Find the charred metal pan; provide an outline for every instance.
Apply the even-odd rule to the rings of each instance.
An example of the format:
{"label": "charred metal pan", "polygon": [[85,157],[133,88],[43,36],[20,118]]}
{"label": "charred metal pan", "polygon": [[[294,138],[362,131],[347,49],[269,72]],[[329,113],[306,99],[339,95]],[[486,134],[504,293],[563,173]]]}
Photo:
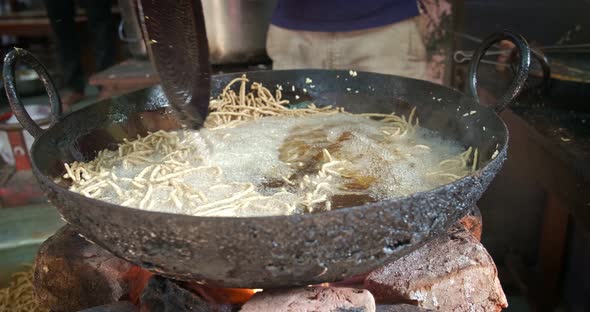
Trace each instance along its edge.
{"label": "charred metal pan", "polygon": [[[465,146],[478,146],[481,156],[477,171],[452,183],[431,190],[389,200],[314,214],[249,218],[203,217],[144,211],[112,204],[82,196],[53,181],[64,173],[63,164],[74,160],[85,161],[92,159],[100,149],[113,148],[124,139],[162,128],[173,128],[177,125],[167,112],[168,102],[160,86],[105,100],[66,115],[61,115],[58,96],[47,73],[32,56],[23,50],[9,52],[5,60],[4,75],[8,97],[15,114],[36,139],[31,152],[34,173],[48,197],[68,223],[72,224],[84,237],[118,256],[164,276],[182,280],[194,280],[218,286],[258,288],[304,285],[338,280],[371,270],[410,252],[445,230],[465,214],[480,197],[502,165],[507,153],[508,131],[494,109],[478,105],[476,95],[467,96],[455,90],[428,82],[395,76],[361,72],[351,76],[348,71],[326,70],[290,70],[247,73],[248,77],[267,86],[282,85],[284,96],[293,101],[312,101],[319,105],[339,105],[352,112],[407,113],[415,106],[422,126],[435,130],[444,137],[455,139]],[[15,89],[13,71],[17,59],[30,64],[38,71],[48,91],[54,111],[53,125],[47,131],[40,128],[26,115]],[[520,50],[521,59],[515,81],[495,109],[502,110],[520,91],[528,73],[530,62],[530,51],[524,39],[516,34],[505,32],[496,34],[486,40],[473,58],[478,62],[490,45],[502,39],[513,40]],[[228,82],[241,74],[212,76],[212,96],[218,95]],[[475,89],[478,63],[472,63],[471,86]],[[307,82],[310,78],[315,83],[313,89]]]}

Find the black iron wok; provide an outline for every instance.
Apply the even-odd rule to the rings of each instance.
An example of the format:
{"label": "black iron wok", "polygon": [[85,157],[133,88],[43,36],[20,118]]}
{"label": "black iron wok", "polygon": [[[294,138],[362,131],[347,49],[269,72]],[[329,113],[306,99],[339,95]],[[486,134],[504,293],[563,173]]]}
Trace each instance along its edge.
{"label": "black iron wok", "polygon": [[[13,111],[23,125],[36,139],[31,151],[33,171],[52,204],[56,206],[65,220],[76,228],[84,237],[118,256],[164,276],[184,280],[194,280],[219,286],[257,288],[304,285],[338,280],[374,269],[415,249],[453,224],[474,205],[500,168],[506,157],[508,136],[507,128],[493,109],[479,105],[475,96],[467,96],[455,90],[428,82],[388,75],[360,72],[354,77],[347,71],[325,70],[297,70],[250,72],[247,77],[271,87],[282,86],[284,96],[294,102],[310,100],[319,105],[339,105],[352,112],[407,113],[415,106],[422,126],[436,130],[445,137],[457,140],[465,146],[478,146],[481,155],[477,171],[459,180],[432,190],[394,199],[326,212],[301,215],[245,218],[215,217],[200,217],[144,211],[116,205],[82,196],[54,182],[54,178],[64,174],[63,164],[76,160],[91,160],[101,148],[115,149],[117,142],[152,130],[177,127],[167,112],[167,100],[159,86],[102,101],[61,117],[58,94],[44,68],[25,50],[14,50],[6,56],[4,72],[7,92]],[[28,117],[19,100],[12,73],[17,59],[33,66],[42,78],[54,110],[52,127],[42,130]],[[490,45],[501,39],[513,40],[520,49],[521,58],[516,79],[497,107],[500,111],[518,94],[526,78],[530,62],[530,53],[524,38],[504,31],[487,39],[478,51],[471,69],[471,87],[475,91],[477,63]],[[212,76],[212,95],[217,95],[228,82],[241,74]],[[307,83],[308,78],[312,80],[314,87]]]}

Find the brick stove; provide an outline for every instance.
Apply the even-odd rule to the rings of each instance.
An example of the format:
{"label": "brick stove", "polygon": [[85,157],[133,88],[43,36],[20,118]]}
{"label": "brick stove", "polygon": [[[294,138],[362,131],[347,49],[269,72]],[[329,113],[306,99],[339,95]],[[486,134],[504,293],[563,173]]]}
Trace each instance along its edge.
{"label": "brick stove", "polygon": [[465,217],[446,233],[411,253],[370,273],[339,282],[298,288],[257,290],[245,289],[215,288],[188,282],[175,281],[158,276],[118,258],[99,247],[88,242],[70,227],[66,225],[42,245],[36,258],[34,280],[36,296],[41,305],[55,311],[117,312],[188,311],[325,311],[343,312],[348,311],[426,311],[430,310],[451,311],[498,311],[508,306],[497,276],[497,270],[491,257],[479,241],[482,229],[480,212],[476,207],[471,214]]}

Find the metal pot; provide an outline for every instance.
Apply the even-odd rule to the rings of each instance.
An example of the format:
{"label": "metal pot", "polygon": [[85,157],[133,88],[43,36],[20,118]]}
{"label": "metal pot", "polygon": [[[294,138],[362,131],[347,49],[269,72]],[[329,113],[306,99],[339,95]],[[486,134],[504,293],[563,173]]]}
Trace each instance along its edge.
{"label": "metal pot", "polygon": [[[267,57],[265,48],[267,33],[272,13],[277,0],[228,0],[224,1],[204,0],[202,2],[210,53],[210,64],[246,63],[264,61]],[[119,5],[121,9],[122,20],[119,26],[119,38],[128,43],[129,49],[133,56],[140,58],[147,58],[146,47],[141,35],[142,34],[139,19],[137,0],[119,0]]]}
{"label": "metal pot", "polygon": [[276,0],[228,0],[224,1],[210,0],[203,0],[202,3],[210,52],[210,60],[211,64],[242,63],[260,61],[266,58],[266,38],[271,16],[276,4]]}

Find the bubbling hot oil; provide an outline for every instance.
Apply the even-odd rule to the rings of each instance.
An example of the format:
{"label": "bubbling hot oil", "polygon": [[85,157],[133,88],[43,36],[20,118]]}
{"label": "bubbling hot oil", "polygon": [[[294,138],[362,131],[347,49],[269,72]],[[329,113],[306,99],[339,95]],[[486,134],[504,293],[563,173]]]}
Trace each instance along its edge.
{"label": "bubbling hot oil", "polygon": [[[406,134],[391,136],[384,128],[384,123],[364,116],[344,113],[298,117],[267,117],[242,123],[232,128],[203,129],[198,131],[162,132],[151,134],[155,139],[142,138],[125,152],[103,151],[100,166],[93,162],[93,169],[110,180],[102,185],[100,194],[91,186],[74,184],[72,190],[114,203],[147,210],[204,216],[235,216],[239,217],[295,214],[329,210],[397,197],[431,189],[447,182],[435,173],[443,160],[456,158],[464,149],[455,142],[441,139],[435,132],[416,126]],[[465,173],[463,166],[451,174],[459,177]],[[108,176],[100,167],[108,168]]]}
{"label": "bubbling hot oil", "polygon": [[306,176],[314,176],[327,161],[322,154],[327,150],[334,160],[346,163],[341,172],[347,173],[347,179],[339,175],[333,179],[332,184],[336,186],[352,198],[359,198],[351,195],[366,195],[374,200],[381,200],[410,194],[421,191],[428,190],[440,185],[440,181],[429,176],[442,160],[453,158],[464,150],[458,143],[440,138],[436,133],[424,128],[417,128],[413,134],[399,137],[388,137],[383,134],[381,122],[357,115],[347,114],[335,114],[294,118],[268,117],[233,128],[209,131],[205,129],[199,133],[210,147],[210,161],[221,168],[227,181],[252,182],[261,194],[274,194],[280,189],[286,189],[299,197],[304,197],[303,190],[295,185],[291,185],[287,180],[295,184]]}

